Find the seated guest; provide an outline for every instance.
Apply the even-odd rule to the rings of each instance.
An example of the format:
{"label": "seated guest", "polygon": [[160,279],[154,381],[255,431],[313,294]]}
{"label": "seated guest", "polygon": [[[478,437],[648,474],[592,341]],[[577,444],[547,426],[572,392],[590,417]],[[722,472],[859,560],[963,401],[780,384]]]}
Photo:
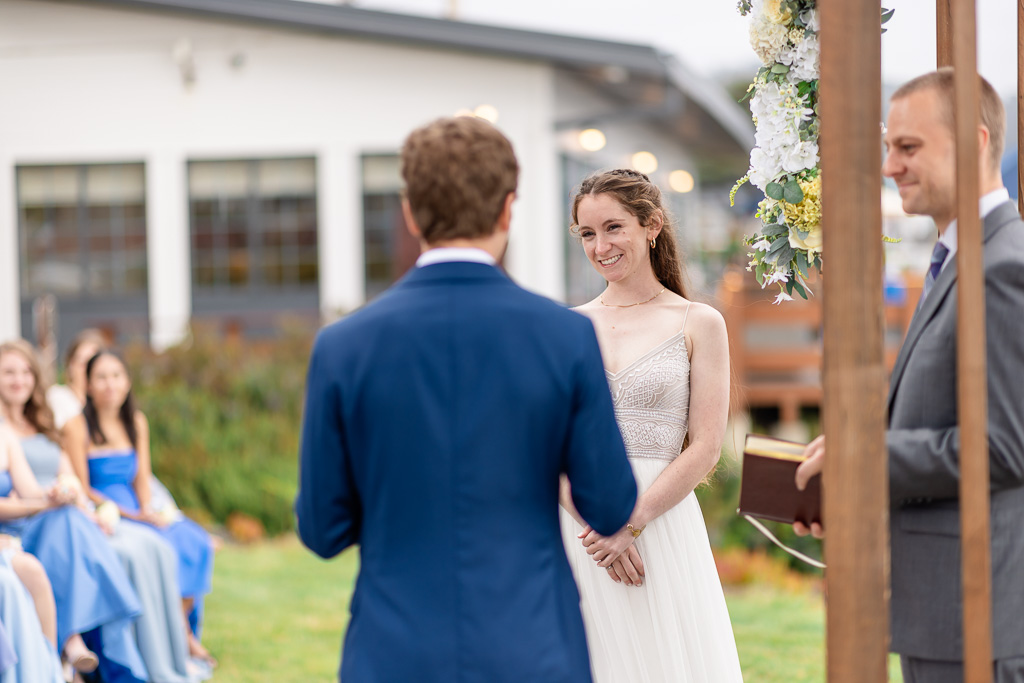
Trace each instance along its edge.
{"label": "seated guest", "polygon": [[[75,669],[86,672],[99,668],[104,683],[132,683],[147,681],[147,673],[132,636],[132,623],[140,612],[140,604],[120,562],[101,531],[75,504],[80,492],[66,482],[58,482],[44,491],[35,479],[19,446],[5,448],[0,467],[0,532],[20,538],[22,546],[41,562],[52,584],[57,616],[57,644]],[[40,388],[32,373],[33,350],[25,341],[0,344],[0,411],[9,430],[19,438],[30,439],[41,435],[49,440],[56,438]],[[94,654],[85,647],[80,635],[93,630],[99,651]]]}
{"label": "seated guest", "polygon": [[[202,597],[211,590],[213,566],[213,545],[209,534],[194,522],[179,515],[168,516],[155,511],[151,505],[149,423],[141,411],[135,409],[127,367],[117,354],[105,349],[90,359],[86,366],[86,403],[82,416],[69,422],[65,428],[67,446],[73,467],[94,502],[112,501],[117,504],[121,516],[131,523],[144,524],[156,529],[177,551],[179,580],[184,614],[200,612]],[[214,661],[199,640],[196,629],[189,629],[189,650],[193,656],[214,665]]]}
{"label": "seated guest", "polygon": [[[203,665],[190,665],[186,627],[181,617],[180,592],[177,577],[177,556],[173,548],[155,530],[143,525],[107,523],[105,514],[99,514],[108,528],[110,544],[120,560],[142,605],[142,612],[135,625],[136,643],[153,683],[189,683],[195,674],[206,673]],[[38,360],[27,342],[15,342],[0,348],[7,348],[8,353],[19,354],[32,375],[23,394],[30,396],[23,407],[15,406],[15,411],[35,416],[36,433],[22,438],[21,445],[25,457],[39,485],[47,488],[59,482],[73,486],[81,495],[83,504],[91,506],[84,494],[68,458],[57,443],[45,435],[44,425],[49,424],[48,406],[34,403],[41,374]],[[89,347],[90,342],[79,342],[79,348]],[[80,371],[84,377],[84,360]],[[73,350],[69,355],[73,358],[77,352]],[[116,509],[113,503],[108,503],[112,509]]]}
{"label": "seated guest", "polygon": [[[48,683],[63,682],[60,659],[56,647],[56,611],[52,587],[41,563],[33,556],[21,550],[19,542],[11,536],[0,535],[0,683],[17,683],[21,681],[41,681]],[[0,463],[9,462],[11,451],[17,448],[17,437],[0,418]],[[76,658],[95,656],[87,650],[79,637],[72,645],[72,650],[77,650]],[[0,507],[5,502],[0,498]]]}
{"label": "seated guest", "polygon": [[[100,330],[93,328],[86,328],[79,332],[72,340],[65,355],[65,379],[67,384],[55,384],[46,389],[46,400],[53,414],[56,429],[61,433],[67,421],[81,414],[85,401],[85,367],[88,360],[102,349],[107,348],[106,338]],[[177,505],[166,487],[153,475],[150,482],[152,499],[151,504],[155,511],[168,510],[169,514],[177,510]]]}

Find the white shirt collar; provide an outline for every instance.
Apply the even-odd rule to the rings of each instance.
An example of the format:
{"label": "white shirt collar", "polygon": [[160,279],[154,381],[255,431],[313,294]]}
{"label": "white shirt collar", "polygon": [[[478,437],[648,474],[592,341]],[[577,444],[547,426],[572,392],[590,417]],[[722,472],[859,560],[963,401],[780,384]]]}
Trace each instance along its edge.
{"label": "white shirt collar", "polygon": [[[979,210],[982,221],[998,206],[1010,200],[1009,192],[1004,186],[981,197],[979,201]],[[942,266],[943,270],[953,259],[949,258],[956,253],[958,246],[957,222],[955,218],[939,238],[939,242],[943,243],[948,248],[949,252]]]}
{"label": "white shirt collar", "polygon": [[422,253],[416,261],[416,267],[422,267],[440,263],[457,262],[469,262],[478,263],[495,266],[497,263],[493,256],[482,249],[469,247],[437,247]]}

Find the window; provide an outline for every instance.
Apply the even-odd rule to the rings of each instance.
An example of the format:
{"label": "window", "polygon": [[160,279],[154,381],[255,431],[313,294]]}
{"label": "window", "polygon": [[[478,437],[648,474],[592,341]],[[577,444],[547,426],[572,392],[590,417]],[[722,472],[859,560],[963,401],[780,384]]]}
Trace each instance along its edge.
{"label": "window", "polygon": [[248,292],[316,289],[318,281],[316,169],[314,158],[288,159],[189,162],[189,190],[193,287],[195,292]]}
{"label": "window", "polygon": [[143,164],[95,164],[89,165],[22,166],[17,169],[17,190],[21,244],[21,291],[23,300],[51,292],[65,299],[98,299],[121,295],[144,295],[147,288],[145,177]]}
{"label": "window", "polygon": [[401,209],[401,193],[400,163],[398,155],[370,155],[363,157],[362,166],[364,237],[365,287],[367,299],[371,299],[385,290],[413,266],[420,252],[419,243],[407,231]]}

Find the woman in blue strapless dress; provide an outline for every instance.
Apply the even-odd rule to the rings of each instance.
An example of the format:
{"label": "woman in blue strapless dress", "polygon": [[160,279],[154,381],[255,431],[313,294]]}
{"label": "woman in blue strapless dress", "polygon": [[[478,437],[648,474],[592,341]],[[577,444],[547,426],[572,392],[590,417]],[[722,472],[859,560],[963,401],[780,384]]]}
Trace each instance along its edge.
{"label": "woman in blue strapless dress", "polygon": [[[44,491],[38,484],[24,458],[20,443],[5,446],[0,469],[0,533],[20,538],[23,549],[38,558],[50,580],[56,608],[57,644],[75,668],[86,673],[99,667],[100,673],[106,683],[130,683],[146,681],[148,677],[133,636],[133,622],[140,614],[140,603],[120,562],[100,528],[79,509],[71,504],[82,498],[78,489],[59,483]],[[55,438],[49,413],[37,381],[38,371],[31,346],[22,341],[0,343],[0,412],[7,424],[5,431],[20,437],[33,436],[41,432]],[[93,654],[82,641],[83,634],[91,639]],[[17,500],[10,498],[12,490],[17,493]]]}
{"label": "woman in blue strapless dress", "polygon": [[178,555],[178,574],[184,612],[192,617],[189,644],[191,655],[215,663],[198,639],[198,617],[201,613],[203,597],[211,590],[213,566],[213,544],[209,534],[194,522],[178,514],[166,517],[151,508],[149,437],[148,423],[143,413],[135,409],[127,367],[114,352],[103,350],[89,360],[86,367],[87,398],[82,417],[72,420],[65,428],[69,454],[76,472],[95,502],[110,500],[116,503],[124,519],[153,527],[174,547]]}

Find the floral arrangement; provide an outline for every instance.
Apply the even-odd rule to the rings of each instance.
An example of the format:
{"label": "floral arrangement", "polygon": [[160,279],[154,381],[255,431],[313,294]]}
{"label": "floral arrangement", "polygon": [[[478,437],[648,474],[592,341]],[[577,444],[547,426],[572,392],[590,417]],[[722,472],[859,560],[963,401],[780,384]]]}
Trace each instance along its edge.
{"label": "floral arrangement", "polygon": [[[749,172],[735,184],[729,196],[732,204],[739,188],[748,181],[765,193],[756,213],[762,223],[760,230],[744,240],[751,249],[749,266],[762,288],[775,283],[781,289],[774,303],[791,300],[794,292],[806,299],[810,291],[806,279],[811,269],[821,269],[822,232],[821,227],[821,179],[818,143],[819,19],[815,0],[740,0],[738,7],[741,16],[750,15],[750,44],[763,63],[746,93],[755,126],[755,148],[751,151]],[[892,11],[882,10],[882,24],[892,17]]]}

